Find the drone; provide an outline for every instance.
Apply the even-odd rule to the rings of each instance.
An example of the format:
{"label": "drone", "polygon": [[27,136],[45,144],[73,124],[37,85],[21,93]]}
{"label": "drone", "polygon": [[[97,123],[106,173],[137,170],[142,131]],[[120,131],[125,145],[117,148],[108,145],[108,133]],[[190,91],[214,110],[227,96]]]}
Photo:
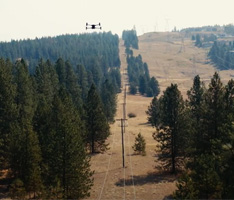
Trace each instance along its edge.
{"label": "drone", "polygon": [[100,29],[101,31],[102,28],[100,23],[98,24],[90,24],[86,23],[86,30],[89,29]]}

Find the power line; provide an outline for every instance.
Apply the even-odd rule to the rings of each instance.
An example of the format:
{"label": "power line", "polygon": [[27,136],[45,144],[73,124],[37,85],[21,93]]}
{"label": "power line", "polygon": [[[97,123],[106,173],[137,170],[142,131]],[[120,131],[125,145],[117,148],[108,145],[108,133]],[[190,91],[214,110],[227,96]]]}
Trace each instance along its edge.
{"label": "power line", "polygon": [[[219,60],[223,60],[222,61],[230,64],[233,65],[234,63],[229,62],[218,56],[216,56]],[[224,66],[222,67],[228,70],[229,70],[231,69]],[[220,69],[217,70],[220,71]]]}
{"label": "power line", "polygon": [[132,158],[131,160],[132,155],[130,153],[130,145],[129,140],[130,142],[129,137],[129,131],[128,133],[128,149],[129,153],[130,157],[129,155],[130,164],[130,168],[131,172],[132,182],[134,194],[134,200],[136,199],[136,194],[134,181],[132,165]]}
{"label": "power line", "polygon": [[124,151],[124,132],[125,120],[126,120],[128,119],[124,119],[120,118],[122,119],[116,119],[116,121],[120,121],[121,122],[121,126],[120,124],[121,128],[122,142],[122,155],[123,169],[125,166]]}
{"label": "power line", "polygon": [[183,36],[181,32],[181,45],[179,53],[184,52],[185,52],[184,38],[184,34]]}
{"label": "power line", "polygon": [[112,150],[110,155],[109,158],[107,170],[105,176],[101,190],[99,195],[98,200],[100,200],[102,196],[103,191],[106,181],[110,166],[112,156],[113,152],[114,142],[115,136],[115,132],[113,137],[112,144],[112,149],[111,147]]}

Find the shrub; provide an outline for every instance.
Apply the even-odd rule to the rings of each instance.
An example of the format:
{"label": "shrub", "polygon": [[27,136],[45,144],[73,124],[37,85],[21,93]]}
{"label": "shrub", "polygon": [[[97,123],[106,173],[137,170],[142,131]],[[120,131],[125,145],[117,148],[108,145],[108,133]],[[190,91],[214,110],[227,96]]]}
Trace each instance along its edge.
{"label": "shrub", "polygon": [[24,183],[19,179],[15,179],[17,180],[14,180],[12,184],[10,186],[9,190],[9,194],[12,199],[24,199],[25,195],[26,195],[26,191],[24,185]]}
{"label": "shrub", "polygon": [[130,94],[135,95],[137,92],[137,86],[135,84],[131,83],[129,89]]}
{"label": "shrub", "polygon": [[138,154],[141,154],[143,156],[147,155],[146,154],[145,150],[146,144],[144,137],[140,134],[142,133],[139,133],[135,139],[135,143],[132,147],[134,151]]}
{"label": "shrub", "polygon": [[129,119],[130,118],[132,118],[136,117],[136,114],[131,112],[131,113],[128,114]]}

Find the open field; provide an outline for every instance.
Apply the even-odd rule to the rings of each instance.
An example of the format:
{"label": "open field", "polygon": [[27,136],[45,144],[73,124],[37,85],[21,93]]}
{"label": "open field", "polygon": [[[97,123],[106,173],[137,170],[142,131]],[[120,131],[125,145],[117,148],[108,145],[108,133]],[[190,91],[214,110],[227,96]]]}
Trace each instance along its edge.
{"label": "open field", "polygon": [[[155,131],[147,122],[147,118],[146,111],[152,99],[138,95],[131,95],[127,94],[127,98],[126,113],[135,113],[137,117],[128,119],[128,126],[124,135],[125,147],[125,168],[122,167],[122,153],[121,130],[120,123],[116,122],[111,125],[111,135],[108,139],[110,149],[105,153],[92,155],[91,162],[91,169],[95,170],[94,177],[94,185],[91,190],[91,195],[88,199],[102,200],[109,199],[137,199],[141,200],[146,199],[164,199],[171,195],[176,190],[176,176],[160,172],[154,167],[158,164],[155,151],[157,143],[152,137],[152,133]],[[177,83],[183,95],[186,99],[186,91],[192,86],[192,82],[195,75],[199,74],[203,81],[208,84],[216,69],[210,64],[206,58],[207,49],[200,49],[194,46],[190,38],[184,38],[183,44],[180,33],[148,33],[139,37],[139,50],[134,50],[134,55],[141,54],[144,62],[147,62],[151,76],[155,76],[160,84],[161,93],[172,83]],[[134,155],[132,148],[136,136],[140,131],[146,141],[146,156]],[[126,73],[127,67],[125,53],[125,48],[121,39],[120,42],[120,49],[121,69],[123,85],[128,81]],[[118,96],[118,106],[116,119],[123,118],[123,105],[124,95],[123,90]],[[219,72],[224,83],[234,77],[234,70],[228,70]],[[1,189],[6,190],[5,185],[0,181],[0,198],[6,197],[5,194],[1,194]]]}
{"label": "open field", "polygon": [[[153,140],[152,135],[154,130],[147,122],[147,116],[145,112],[147,109],[152,99],[136,95],[135,96],[127,94],[127,100],[126,113],[134,112],[137,117],[128,119],[128,126],[124,135],[125,140],[125,168],[122,167],[122,157],[121,128],[119,122],[115,122],[111,127],[112,134],[109,138],[110,149],[107,153],[94,155],[91,160],[92,169],[95,170],[94,179],[94,185],[91,191],[91,195],[89,199],[163,199],[171,194],[176,189],[175,182],[176,177],[169,174],[161,174],[155,167],[157,163],[155,155],[156,141]],[[134,155],[131,147],[133,146],[136,136],[140,131],[146,140],[146,156]],[[127,64],[126,65],[125,48],[123,45],[123,41],[121,41],[120,48],[121,68],[123,83],[127,82],[126,70]],[[124,95],[123,91],[118,96],[118,107],[116,119],[123,118],[122,106]]]}
{"label": "open field", "polygon": [[[159,82],[161,91],[164,91],[166,87],[173,83],[177,83],[182,94],[186,99],[186,94],[187,90],[191,88],[194,76],[198,74],[200,75],[202,81],[208,84],[215,71],[219,71],[212,66],[206,56],[209,49],[198,48],[194,46],[191,36],[185,37],[185,35],[182,43],[182,34],[177,32],[172,32],[170,33],[147,33],[139,37],[139,50],[134,50],[134,55],[141,54],[144,62],[148,63],[150,74],[151,76],[155,76]],[[221,79],[223,83],[227,83],[227,81],[234,77],[234,70],[225,70],[219,72]]]}
{"label": "open field", "polygon": [[[126,167],[122,169],[121,129],[118,122],[114,123],[111,127],[112,134],[109,139],[110,149],[107,153],[94,155],[91,161],[93,170],[95,170],[94,179],[94,185],[91,191],[91,195],[89,199],[163,199],[171,195],[176,188],[176,177],[168,174],[162,174],[155,168],[157,161],[155,155],[156,141],[152,139],[153,128],[147,124],[147,116],[145,113],[152,99],[137,95],[133,96],[128,94],[127,99],[126,114],[132,112],[136,114],[136,118],[132,118],[128,119],[128,124],[125,135],[125,161]],[[139,50],[134,50],[134,55],[141,54],[144,62],[147,62],[151,76],[155,76],[158,80],[160,85],[161,93],[172,83],[177,83],[185,99],[187,90],[192,86],[193,79],[195,75],[199,74],[202,80],[208,85],[212,76],[216,70],[208,61],[206,57],[207,49],[200,49],[194,46],[190,38],[184,38],[184,44],[179,33],[148,33],[139,37]],[[136,136],[140,131],[146,140],[146,156],[134,155],[132,148]],[[125,75],[122,77],[124,83],[127,83],[126,69],[127,67],[125,53],[125,48],[122,40],[120,43],[121,73]],[[222,81],[225,83],[234,76],[234,70],[219,71]],[[123,118],[122,105],[124,96],[123,91],[118,97],[118,109],[116,119]]]}

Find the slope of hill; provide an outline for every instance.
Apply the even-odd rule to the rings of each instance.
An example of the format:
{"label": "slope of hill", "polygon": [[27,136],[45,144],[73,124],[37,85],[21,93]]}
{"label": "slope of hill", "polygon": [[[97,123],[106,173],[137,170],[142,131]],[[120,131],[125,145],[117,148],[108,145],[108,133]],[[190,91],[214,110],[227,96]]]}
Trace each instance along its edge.
{"label": "slope of hill", "polygon": [[[127,113],[132,112],[136,114],[136,118],[132,118],[128,119],[128,124],[125,135],[125,160],[126,168],[122,168],[121,141],[121,136],[120,129],[117,122],[111,126],[111,130],[112,134],[109,139],[110,149],[107,153],[100,155],[94,155],[92,158],[92,169],[95,170],[94,179],[94,185],[91,191],[91,199],[164,199],[171,195],[176,190],[176,176],[165,174],[155,168],[158,164],[157,155],[155,151],[157,143],[153,138],[152,134],[155,130],[147,122],[147,117],[145,112],[152,99],[143,96],[127,94]],[[160,84],[161,91],[163,91],[172,83],[177,83],[185,99],[187,90],[192,86],[193,79],[195,75],[199,74],[204,82],[208,84],[213,74],[216,70],[209,62],[206,57],[208,49],[204,49],[195,47],[190,38],[192,37],[184,38],[184,47],[182,44],[182,39],[179,33],[148,33],[139,37],[139,50],[133,50],[135,56],[141,53],[142,60],[148,64],[151,76],[156,76]],[[131,147],[134,143],[134,138],[140,131],[146,140],[146,156],[134,155],[133,151]],[[121,73],[125,75],[127,66],[125,54],[125,48],[122,41],[120,40]],[[219,72],[224,83],[231,79],[234,74],[233,69]],[[118,97],[118,109],[116,119],[123,117],[122,113],[123,101],[123,91]],[[121,76],[124,84],[128,80],[126,76]]]}
{"label": "slope of hill", "polygon": [[206,56],[209,49],[207,48],[201,48],[195,47],[192,40],[190,36],[185,37],[181,33],[177,32],[165,33],[160,33],[147,33],[139,37],[139,50],[134,50],[134,55],[141,54],[144,62],[148,64],[151,76],[155,76],[159,82],[161,91],[164,91],[166,87],[173,83],[177,83],[184,97],[185,97],[187,90],[192,86],[193,78],[198,74],[205,83],[209,83],[211,78],[215,71],[219,71],[222,80],[225,84],[229,80],[234,76],[234,70],[226,70],[220,71],[213,66],[209,61]]}
{"label": "slope of hill", "polygon": [[[165,174],[154,168],[158,164],[157,162],[155,153],[156,143],[151,134],[155,131],[147,122],[147,116],[145,112],[152,98],[145,97],[138,94],[134,95],[127,94],[126,107],[126,113],[135,113],[137,117],[128,119],[128,125],[124,134],[125,158],[125,168],[122,167],[122,157],[121,128],[119,122],[116,121],[111,127],[111,135],[108,140],[110,149],[106,153],[93,155],[91,159],[91,166],[94,171],[95,169],[94,178],[94,185],[91,190],[91,195],[89,199],[149,199],[163,199],[166,197],[171,195],[176,188],[175,183],[176,176],[169,174]],[[136,155],[132,148],[135,138],[140,131],[146,141],[146,156]],[[123,85],[129,80],[126,74],[127,68],[125,53],[125,47],[123,44],[123,40],[120,40],[119,46],[120,52],[121,67],[122,81]],[[115,119],[119,119],[123,117],[123,103],[124,93],[122,89],[122,93],[118,93],[118,106]]]}

